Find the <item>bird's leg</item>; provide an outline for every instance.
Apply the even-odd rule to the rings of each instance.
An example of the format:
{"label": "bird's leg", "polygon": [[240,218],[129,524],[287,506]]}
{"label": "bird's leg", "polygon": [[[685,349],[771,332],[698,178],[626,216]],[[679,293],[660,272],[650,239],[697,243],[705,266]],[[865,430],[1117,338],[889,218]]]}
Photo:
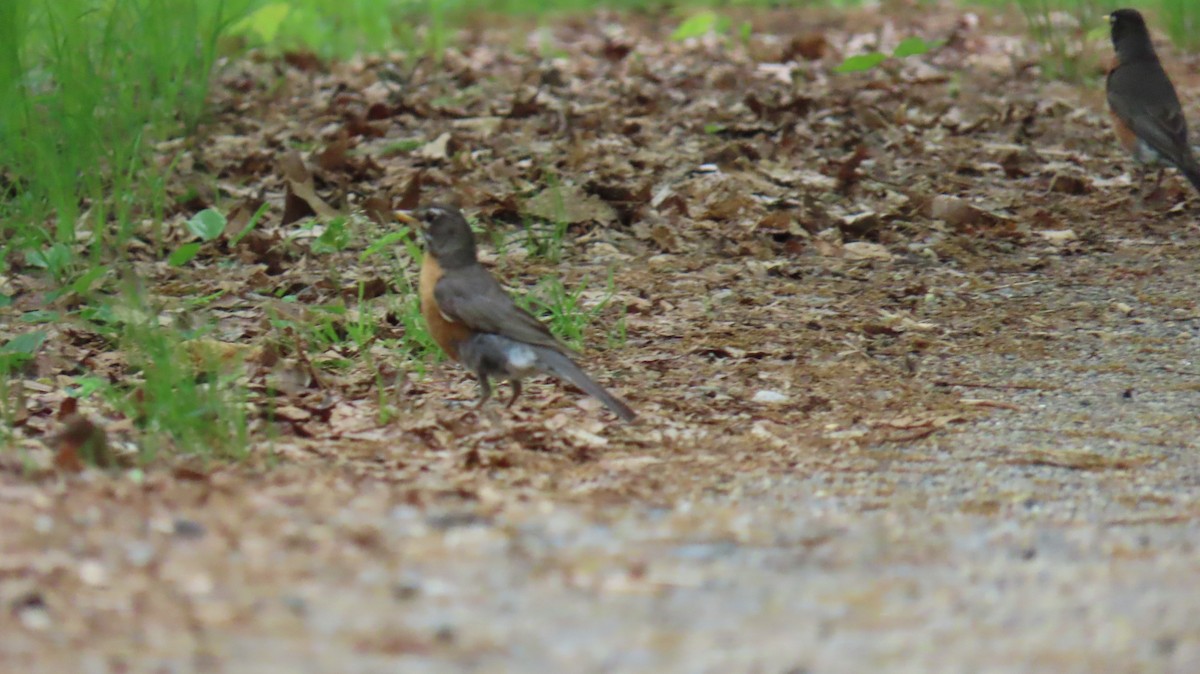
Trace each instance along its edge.
{"label": "bird's leg", "polygon": [[1139,208],[1145,206],[1146,200],[1145,180],[1146,174],[1146,170],[1144,165],[1139,161],[1135,161],[1134,176],[1135,192],[1137,196],[1137,204]]}
{"label": "bird's leg", "polygon": [[[1165,168],[1161,166],[1154,168],[1139,164],[1138,169],[1138,201],[1139,207],[1146,206],[1148,202],[1152,202],[1158,193],[1163,177]],[[1152,170],[1155,170],[1155,179],[1148,189],[1145,186],[1147,174]]]}
{"label": "bird's leg", "polygon": [[481,408],[490,398],[492,394],[492,388],[490,384],[489,377],[485,374],[481,373],[477,373],[477,377],[480,387],[480,397],[476,404],[476,409]]}
{"label": "bird's leg", "polygon": [[510,381],[512,388],[512,394],[506,406],[507,408],[511,408],[522,392],[522,387],[520,379],[512,379]]}

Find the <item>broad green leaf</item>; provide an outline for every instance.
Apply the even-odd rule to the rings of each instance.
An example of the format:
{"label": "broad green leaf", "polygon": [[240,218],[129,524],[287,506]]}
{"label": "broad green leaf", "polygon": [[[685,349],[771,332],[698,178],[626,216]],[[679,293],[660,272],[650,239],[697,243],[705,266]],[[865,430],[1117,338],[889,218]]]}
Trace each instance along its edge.
{"label": "broad green leaf", "polygon": [[30,250],[26,252],[26,262],[32,266],[47,270],[56,275],[70,263],[72,255],[70,248],[61,243],[57,243],[44,250]]}
{"label": "broad green leaf", "polygon": [[25,260],[26,264],[43,269],[49,267],[45,252],[33,250],[27,250],[25,253]]}
{"label": "broad green leaf", "polygon": [[363,261],[396,243],[404,241],[410,235],[410,229],[402,226],[399,230],[388,233],[373,243],[365,250],[360,255],[360,261]]}
{"label": "broad green leaf", "polygon": [[117,325],[119,320],[111,305],[106,304],[97,306],[93,304],[82,307],[79,312],[81,318],[92,323],[94,329]]}
{"label": "broad green leaf", "polygon": [[203,245],[198,242],[190,242],[182,245],[171,254],[168,259],[168,264],[173,267],[180,267],[195,258]]}
{"label": "broad green leaf", "polygon": [[51,310],[32,310],[21,315],[20,319],[22,322],[34,324],[41,323],[49,323],[59,320],[59,313]]}
{"label": "broad green leaf", "polygon": [[107,383],[104,378],[93,376],[85,376],[77,379],[77,385],[66,389],[67,395],[73,398],[81,399],[86,398],[95,392],[105,387]]}
{"label": "broad green leaf", "polygon": [[72,283],[70,287],[71,291],[77,294],[86,294],[94,283],[108,272],[108,267],[104,266],[97,266],[88,271],[83,274]]}
{"label": "broad green leaf", "polygon": [[227,224],[226,217],[214,209],[205,209],[195,214],[186,224],[190,231],[204,241],[212,241],[222,234]]}
{"label": "broad green leaf", "polygon": [[0,347],[0,354],[9,355],[31,356],[43,344],[47,334],[43,331],[32,331],[16,336]]}
{"label": "broad green leaf", "polygon": [[421,139],[403,139],[391,143],[382,148],[381,154],[388,155],[398,153],[410,152],[422,147],[426,142]]}
{"label": "broad green leaf", "polygon": [[326,224],[325,229],[313,244],[312,248],[314,252],[321,253],[339,252],[345,249],[350,243],[350,233],[347,228],[345,217],[338,217],[331,220]]}
{"label": "broad green leaf", "polygon": [[843,73],[849,73],[865,71],[874,68],[887,59],[887,56],[878,52],[870,52],[849,57],[843,61],[840,65],[834,68],[834,72]]}
{"label": "broad green leaf", "polygon": [[718,23],[718,16],[714,11],[707,10],[698,13],[684,20],[671,36],[671,40],[680,41],[703,36],[713,31]]}
{"label": "broad green leaf", "polygon": [[226,291],[224,290],[218,290],[218,291],[201,296],[189,297],[185,299],[185,304],[190,308],[198,308],[203,307],[220,298],[225,295]]}
{"label": "broad green leaf", "polygon": [[900,58],[927,53],[933,45],[918,37],[907,37],[899,43],[894,51],[893,56]]}

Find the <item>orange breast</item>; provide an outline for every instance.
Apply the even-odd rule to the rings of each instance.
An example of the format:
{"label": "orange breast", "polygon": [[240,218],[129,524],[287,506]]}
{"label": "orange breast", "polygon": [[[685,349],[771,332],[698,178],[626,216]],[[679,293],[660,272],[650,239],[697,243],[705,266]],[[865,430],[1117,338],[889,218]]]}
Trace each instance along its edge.
{"label": "orange breast", "polygon": [[1138,153],[1138,146],[1139,142],[1137,136],[1132,130],[1114,111],[1110,110],[1110,113],[1115,134],[1120,144],[1128,152],[1136,156]]}
{"label": "orange breast", "polygon": [[444,273],[434,256],[426,252],[421,268],[419,280],[419,290],[422,314],[432,337],[443,351],[453,360],[458,360],[458,344],[469,336],[470,331],[464,324],[447,319],[439,308],[434,295],[435,286]]}

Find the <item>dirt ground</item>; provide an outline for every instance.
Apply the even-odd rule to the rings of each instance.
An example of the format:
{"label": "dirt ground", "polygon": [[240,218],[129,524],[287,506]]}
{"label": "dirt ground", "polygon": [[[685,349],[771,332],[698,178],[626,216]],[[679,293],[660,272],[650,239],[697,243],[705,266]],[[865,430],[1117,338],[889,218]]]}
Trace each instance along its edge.
{"label": "dirt ground", "polygon": [[[422,201],[452,195],[485,224],[488,262],[516,289],[553,274],[595,303],[610,275],[617,295],[587,331],[585,364],[642,414],[624,426],[592,401],[551,382],[532,383],[517,408],[470,412],[475,383],[450,362],[419,369],[377,347],[385,394],[364,366],[287,391],[271,437],[240,463],[161,459],[139,478],[92,469],[75,475],[33,469],[64,393],[39,378],[29,391],[25,454],[0,472],[0,662],[7,671],[42,672],[915,672],[1200,672],[1200,396],[1197,198],[1174,173],[1141,205],[1136,178],[1108,132],[1098,79],[1077,86],[1039,81],[1010,25],[953,10],[896,24],[880,15],[755,14],[752,40],[666,40],[675,23],[608,16],[567,20],[530,34],[502,25],[467,36],[464,51],[405,70],[383,59],[326,67],[303,58],[229,64],[215,95],[220,115],[183,163],[216,178],[221,196],[273,204],[262,242],[210,253],[188,269],[138,261],[152,291],[168,298],[221,282],[229,295],[207,310],[226,342],[269,343],[278,338],[262,321],[280,287],[313,305],[379,279],[380,316],[392,315],[383,295],[403,286],[353,250],[316,255],[288,221],[287,209],[381,210],[411,197],[418,170]],[[562,261],[490,244],[514,233],[549,184],[572,208]],[[914,33],[946,44],[862,74],[832,74],[843,54]],[[1171,53],[1170,66],[1191,119],[1200,120],[1199,62]],[[78,328],[65,327],[51,345],[63,361],[87,348]],[[97,408],[119,449],[137,436]],[[605,339],[624,306],[625,342]],[[275,169],[298,146],[306,166]]]}

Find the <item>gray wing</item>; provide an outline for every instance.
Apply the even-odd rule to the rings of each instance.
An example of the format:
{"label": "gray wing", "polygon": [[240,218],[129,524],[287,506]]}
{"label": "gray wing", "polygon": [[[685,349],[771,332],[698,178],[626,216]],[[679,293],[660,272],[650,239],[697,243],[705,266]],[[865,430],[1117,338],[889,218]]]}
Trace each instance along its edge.
{"label": "gray wing", "polygon": [[443,276],[434,287],[434,296],[441,312],[449,318],[464,324],[474,331],[499,334],[521,342],[547,347],[563,353],[572,353],[570,349],[557,340],[545,325],[532,315],[517,305],[485,268],[475,265]]}
{"label": "gray wing", "polygon": [[1118,67],[1109,74],[1107,92],[1108,103],[1116,115],[1131,128],[1134,134],[1166,159],[1177,165],[1187,163],[1190,153],[1187,143],[1187,124],[1174,88],[1166,74],[1160,67],[1141,73],[1140,77],[1126,68]]}

